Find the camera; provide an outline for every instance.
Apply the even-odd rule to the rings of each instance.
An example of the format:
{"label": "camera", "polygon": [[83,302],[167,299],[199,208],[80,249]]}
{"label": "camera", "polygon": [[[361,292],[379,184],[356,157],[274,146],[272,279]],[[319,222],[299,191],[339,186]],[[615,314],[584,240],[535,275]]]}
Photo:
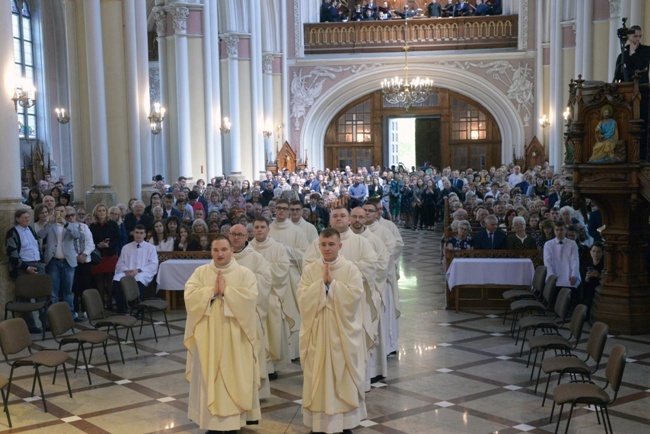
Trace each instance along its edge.
{"label": "camera", "polygon": [[618,29],[617,30],[617,36],[621,41],[624,44],[627,40],[628,35],[634,34],[636,30],[632,30],[626,27],[626,23],[628,18],[622,18],[622,27]]}

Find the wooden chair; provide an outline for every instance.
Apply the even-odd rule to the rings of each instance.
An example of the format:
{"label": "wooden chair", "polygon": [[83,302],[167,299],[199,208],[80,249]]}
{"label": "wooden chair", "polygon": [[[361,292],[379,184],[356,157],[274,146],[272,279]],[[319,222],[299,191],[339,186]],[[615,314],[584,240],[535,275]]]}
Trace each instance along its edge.
{"label": "wooden chair", "polygon": [[155,341],[158,342],[155,326],[153,319],[153,312],[162,312],[164,316],[166,326],[168,330],[168,334],[171,335],[168,320],[166,314],[166,309],[169,307],[167,302],[158,298],[146,299],[144,301],[140,300],[140,294],[137,282],[133,276],[125,276],[120,279],[120,284],[127,304],[130,308],[130,314],[132,315],[134,311],[142,313],[140,328],[140,333],[141,335],[144,319],[144,313],[148,312],[154,334]]}
{"label": "wooden chair", "polygon": [[119,315],[108,315],[104,308],[101,296],[97,289],[91,288],[84,291],[82,295],[82,299],[90,325],[98,329],[102,327],[107,327],[107,333],[112,327],[114,330],[123,365],[125,362],[121,345],[121,340],[118,331],[118,327],[123,327],[127,329],[125,341],[128,341],[129,331],[131,334],[136,354],[139,354],[133,330],[133,326],[137,323],[137,319],[133,316]]}
{"label": "wooden chair", "polygon": [[[45,350],[36,352],[32,352],[31,345],[32,343],[26,323],[22,318],[14,318],[3,321],[0,325],[0,346],[4,355],[6,363],[11,367],[9,382],[7,389],[7,396],[9,396],[14,370],[20,367],[29,366],[34,368],[34,374],[31,395],[33,397],[37,379],[40,389],[44,410],[47,413],[46,403],[39,368],[43,366],[51,368],[55,368],[53,379],[53,384],[55,383],[58,366],[62,366],[66,380],[69,395],[72,399],[72,394],[65,363],[68,359],[68,353],[56,350]],[[9,360],[9,356],[20,353],[25,350],[28,350],[30,354],[25,357]]]}
{"label": "wooden chair", "polygon": [[[47,313],[51,328],[55,341],[59,343],[59,350],[63,345],[70,344],[77,344],[77,355],[76,353],[74,372],[76,373],[79,357],[79,351],[82,354],[89,383],[92,385],[89,369],[89,362],[92,358],[93,349],[96,344],[102,345],[109,372],[111,372],[110,362],[107,353],[107,343],[109,335],[105,332],[97,330],[83,330],[74,334],[74,320],[68,304],[65,302],[59,302],[50,306]],[[84,348],[85,344],[91,344],[90,354],[87,359]],[[66,334],[71,331],[73,334]]]}
{"label": "wooden chair", "polygon": [[615,402],[620,388],[626,363],[627,351],[625,346],[618,344],[613,347],[609,357],[605,372],[606,382],[604,386],[600,387],[592,382],[574,381],[556,386],[553,395],[554,401],[549,423],[552,422],[555,405],[560,405],[560,414],[556,426],[555,433],[558,432],[562,412],[564,405],[570,403],[571,406],[565,430],[567,434],[574,407],[579,404],[592,405],[596,407],[596,414],[600,425],[600,418],[597,411],[600,409],[606,433],[613,433],[607,407]]}

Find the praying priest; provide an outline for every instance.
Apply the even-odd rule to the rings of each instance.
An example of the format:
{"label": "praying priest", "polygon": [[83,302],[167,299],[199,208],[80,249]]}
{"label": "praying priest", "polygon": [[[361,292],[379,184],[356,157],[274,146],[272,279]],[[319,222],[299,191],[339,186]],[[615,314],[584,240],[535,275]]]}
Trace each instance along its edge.
{"label": "praying priest", "polygon": [[184,344],[188,351],[186,366],[186,378],[190,383],[188,416],[203,429],[218,431],[238,430],[245,425],[247,420],[257,420],[261,418],[258,391],[260,386],[255,357],[257,329],[257,281],[253,272],[240,265],[232,258],[233,249],[228,238],[218,235],[211,244],[212,261],[196,269],[186,284],[184,294],[187,316]]}
{"label": "praying priest", "polygon": [[364,361],[365,355],[364,334],[361,310],[364,299],[364,289],[361,273],[353,263],[338,254],[342,246],[340,235],[336,229],[328,228],[319,235],[319,243],[322,259],[305,266],[298,288],[298,301],[302,320],[300,330],[300,359],[304,376],[302,402],[303,410],[303,422],[314,432],[336,433],[347,432],[358,425],[366,416],[364,393]]}

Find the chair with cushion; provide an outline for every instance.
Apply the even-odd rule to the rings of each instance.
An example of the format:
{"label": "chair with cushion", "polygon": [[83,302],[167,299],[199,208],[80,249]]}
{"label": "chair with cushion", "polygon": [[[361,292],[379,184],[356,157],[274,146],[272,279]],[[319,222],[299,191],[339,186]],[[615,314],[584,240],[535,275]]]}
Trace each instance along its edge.
{"label": "chair with cushion", "polygon": [[627,350],[625,346],[618,344],[613,347],[609,357],[605,372],[606,383],[602,388],[592,382],[578,381],[557,385],[553,393],[553,405],[549,423],[552,422],[554,410],[556,404],[561,406],[556,427],[555,433],[559,432],[558,431],[564,404],[571,404],[565,432],[567,433],[575,405],[580,404],[593,405],[596,409],[598,421],[600,424],[599,409],[602,414],[603,423],[605,428],[605,432],[613,433],[611,422],[609,416],[607,407],[615,402],[620,388],[625,367],[627,354]]}
{"label": "chair with cushion", "polygon": [[525,299],[513,301],[510,305],[510,309],[513,315],[511,326],[511,334],[514,335],[515,326],[519,318],[524,316],[528,312],[533,313],[537,313],[540,315],[545,315],[547,310],[551,308],[553,301],[557,279],[557,275],[549,275],[545,282],[541,300]]}
{"label": "chair with cushion", "polygon": [[[608,326],[601,322],[596,322],[593,326],[586,347],[587,354],[584,360],[579,358],[573,354],[569,355],[561,355],[546,359],[542,362],[541,369],[538,374],[535,390],[536,393],[542,371],[548,375],[542,406],[544,406],[552,373],[559,373],[558,384],[559,385],[564,374],[569,374],[574,378],[579,375],[583,378],[591,379],[591,375],[598,371],[608,336]],[[590,359],[595,362],[595,366],[589,366]]]}
{"label": "chair with cushion", "polygon": [[129,332],[131,333],[134,347],[137,355],[138,350],[133,330],[133,326],[137,323],[137,319],[133,316],[119,315],[110,315],[104,310],[103,301],[98,289],[91,288],[84,291],[82,295],[82,299],[90,325],[98,329],[102,327],[107,327],[107,332],[113,327],[115,334],[123,365],[125,362],[121,346],[121,340],[118,331],[118,327],[123,327],[127,329],[125,341],[128,341]]}
{"label": "chair with cushion", "polygon": [[518,323],[518,328],[515,345],[517,344],[521,331],[524,330],[520,352],[520,358],[523,353],[524,346],[528,330],[533,329],[533,336],[537,330],[541,329],[546,335],[553,332],[557,333],[557,330],[564,325],[567,316],[571,301],[571,288],[563,288],[557,296],[554,308],[554,316],[538,315],[532,315],[520,319]]}
{"label": "chair with cushion", "polygon": [[506,301],[506,305],[504,313],[503,324],[505,324],[506,319],[509,309],[510,303],[517,300],[526,299],[537,299],[538,301],[542,301],[542,296],[545,280],[546,282],[547,268],[543,265],[539,265],[535,269],[531,287],[526,289],[512,289],[504,292],[502,295]]}
{"label": "chair with cushion", "polygon": [[580,303],[573,312],[569,326],[570,335],[566,338],[559,334],[549,334],[534,336],[529,340],[529,347],[530,351],[528,356],[527,367],[530,365],[530,357],[534,349],[535,355],[530,379],[533,379],[537,358],[540,350],[542,350],[542,356],[541,361],[543,362],[546,350],[555,350],[556,354],[558,353],[570,354],[571,351],[577,347],[581,337],[586,319],[586,306]]}
{"label": "chair with cushion", "polygon": [[11,429],[12,425],[12,424],[8,408],[8,400],[9,396],[8,393],[9,392],[5,393],[5,388],[7,388],[9,381],[6,377],[2,376],[0,376],[0,392],[2,395],[3,404],[5,413],[7,414],[7,418],[8,424]]}
{"label": "chair with cushion", "polygon": [[[69,395],[72,399],[72,394],[65,363],[68,359],[68,353],[57,350],[44,350],[36,352],[32,352],[31,345],[32,343],[26,323],[22,318],[12,318],[4,321],[0,323],[0,346],[4,355],[6,362],[11,368],[7,390],[7,395],[9,396],[14,370],[19,367],[28,366],[34,368],[34,376],[31,394],[33,397],[37,379],[39,385],[44,411],[47,412],[46,402],[39,368],[43,366],[51,368],[55,368],[53,379],[53,384],[55,383],[58,366],[62,366],[66,380]],[[24,350],[28,350],[30,354],[24,357],[14,359],[10,361],[9,356],[23,352]]]}
{"label": "chair with cushion", "polygon": [[168,321],[166,314],[166,310],[169,306],[167,302],[156,297],[143,300],[140,300],[140,291],[137,282],[133,276],[125,276],[120,279],[120,284],[123,291],[124,297],[130,309],[130,314],[132,315],[134,311],[138,312],[141,320],[140,329],[140,334],[141,334],[144,321],[144,313],[148,313],[152,325],[155,341],[158,342],[157,335],[153,318],[153,312],[163,312],[165,323],[167,327],[169,336],[171,333]]}
{"label": "chair with cushion", "polygon": [[[12,317],[15,318],[17,313],[28,315],[45,308],[50,302],[52,297],[52,277],[46,274],[25,274],[20,276],[16,279],[15,286],[15,296],[16,300],[31,300],[29,301],[10,301],[5,304],[5,318],[8,319],[8,312],[12,312]],[[42,339],[45,340],[45,327],[43,327],[42,334]],[[32,299],[38,300],[32,303]]]}
{"label": "chair with cushion", "polygon": [[[79,351],[82,354],[89,383],[92,385],[89,369],[89,363],[92,359],[93,350],[95,345],[100,344],[102,345],[109,372],[111,372],[110,362],[107,353],[107,342],[109,337],[108,333],[97,330],[83,330],[74,334],[74,320],[67,302],[59,302],[50,306],[47,313],[52,333],[54,337],[55,341],[59,343],[59,350],[63,345],[72,344],[77,344],[77,352],[75,362],[74,373],[77,370],[79,358]],[[85,343],[91,345],[89,357],[87,359],[84,348]],[[66,333],[71,332],[71,334]]]}

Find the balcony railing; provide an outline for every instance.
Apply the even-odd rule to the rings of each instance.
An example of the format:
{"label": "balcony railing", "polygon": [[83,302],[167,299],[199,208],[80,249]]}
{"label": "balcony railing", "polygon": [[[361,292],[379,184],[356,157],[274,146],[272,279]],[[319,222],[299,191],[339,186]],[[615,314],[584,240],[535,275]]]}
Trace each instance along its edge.
{"label": "balcony railing", "polygon": [[304,24],[305,54],[352,53],[363,53],[401,51],[405,41],[405,32],[412,51],[451,50],[517,48],[518,22],[518,15],[469,17],[441,19],[409,19],[405,28],[405,20],[372,21]]}

